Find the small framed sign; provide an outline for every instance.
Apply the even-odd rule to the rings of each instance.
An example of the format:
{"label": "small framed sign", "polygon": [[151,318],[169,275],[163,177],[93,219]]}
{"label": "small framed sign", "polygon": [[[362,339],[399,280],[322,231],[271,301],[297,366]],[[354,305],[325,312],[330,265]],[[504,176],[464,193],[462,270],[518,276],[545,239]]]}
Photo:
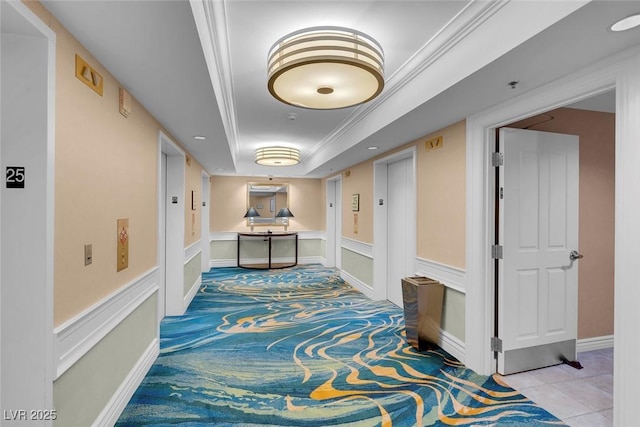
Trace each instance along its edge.
{"label": "small framed sign", "polygon": [[17,166],[6,166],[6,188],[21,188],[21,189],[25,188],[25,167]]}
{"label": "small framed sign", "polygon": [[359,193],[358,195],[357,193],[352,195],[352,211],[357,212],[359,211]]}

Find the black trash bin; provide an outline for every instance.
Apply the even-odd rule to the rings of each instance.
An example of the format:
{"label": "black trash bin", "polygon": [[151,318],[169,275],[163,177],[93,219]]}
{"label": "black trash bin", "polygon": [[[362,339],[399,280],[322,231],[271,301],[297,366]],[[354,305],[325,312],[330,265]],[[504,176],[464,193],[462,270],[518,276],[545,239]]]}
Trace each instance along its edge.
{"label": "black trash bin", "polygon": [[435,280],[421,276],[415,276],[402,279],[403,304],[404,308],[406,339],[411,346],[421,351],[437,345],[439,340],[444,290],[443,284]]}

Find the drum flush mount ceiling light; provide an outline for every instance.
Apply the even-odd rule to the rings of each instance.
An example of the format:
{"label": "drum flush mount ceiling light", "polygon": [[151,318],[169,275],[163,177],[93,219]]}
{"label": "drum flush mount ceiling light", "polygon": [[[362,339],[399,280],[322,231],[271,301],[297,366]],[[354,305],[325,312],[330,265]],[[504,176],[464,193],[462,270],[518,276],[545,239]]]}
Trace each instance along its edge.
{"label": "drum flush mount ceiling light", "polygon": [[255,161],[257,164],[269,166],[288,166],[298,164],[300,160],[300,153],[298,149],[294,148],[272,146],[274,147],[265,147],[256,149],[255,156]]}
{"label": "drum flush mount ceiling light", "polygon": [[273,45],[268,55],[268,90],[277,99],[287,104],[312,109],[335,109],[353,106],[369,101],[381,93],[384,86],[384,56],[382,48],[374,39],[363,33],[351,29],[339,27],[313,27],[286,35]]}

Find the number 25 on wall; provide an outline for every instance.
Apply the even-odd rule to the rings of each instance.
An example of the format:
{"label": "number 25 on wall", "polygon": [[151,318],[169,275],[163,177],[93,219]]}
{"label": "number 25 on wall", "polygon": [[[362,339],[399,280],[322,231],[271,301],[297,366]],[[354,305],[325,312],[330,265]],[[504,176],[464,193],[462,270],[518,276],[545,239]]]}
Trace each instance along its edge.
{"label": "number 25 on wall", "polygon": [[6,166],[6,188],[25,188],[25,167],[11,166]]}

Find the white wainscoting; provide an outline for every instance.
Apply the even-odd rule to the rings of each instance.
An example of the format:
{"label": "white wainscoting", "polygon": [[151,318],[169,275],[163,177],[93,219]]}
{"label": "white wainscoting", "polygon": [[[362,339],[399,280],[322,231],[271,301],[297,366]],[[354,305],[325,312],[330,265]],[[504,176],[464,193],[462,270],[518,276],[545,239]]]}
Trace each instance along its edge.
{"label": "white wainscoting", "polygon": [[592,338],[578,339],[576,347],[577,352],[581,352],[612,348],[614,347],[614,335],[609,335],[607,336],[596,337]]}
{"label": "white wainscoting", "polygon": [[185,248],[185,265],[201,252],[201,240],[199,240]]}
{"label": "white wainscoting", "polygon": [[155,337],[136,364],[124,380],[113,396],[94,422],[92,426],[102,426],[106,427],[114,425],[124,410],[129,401],[147,374],[159,354],[159,339]]}
{"label": "white wainscoting", "polygon": [[340,270],[340,277],[354,287],[371,299],[373,300],[377,300],[373,288],[350,274],[344,270]]}
{"label": "white wainscoting", "polygon": [[194,283],[193,285],[187,294],[184,298],[184,310],[186,311],[200,288],[200,287],[202,283],[202,275],[200,275]]}
{"label": "white wainscoting", "polygon": [[158,291],[158,268],[154,267],[139,277],[104,299],[54,329],[54,349],[55,379],[59,378],[64,372],[72,366],[94,346],[151,296]]}
{"label": "white wainscoting", "polygon": [[[313,231],[298,231],[298,240],[326,240],[325,231]],[[237,241],[237,232],[212,232],[209,237],[210,241]],[[210,268],[237,267],[237,261],[236,257],[231,259],[210,259],[209,264]],[[326,259],[318,254],[318,256],[298,257],[298,265],[311,264],[319,264],[326,265]],[[252,263],[268,263],[268,258],[258,258],[252,259]],[[274,258],[271,263],[287,262],[287,263],[292,261],[289,259],[278,259]]]}
{"label": "white wainscoting", "polygon": [[442,283],[447,287],[462,293],[466,293],[465,288],[466,274],[465,270],[422,258],[416,257],[416,261],[417,275],[424,276],[434,279]]}
{"label": "white wainscoting", "polygon": [[373,244],[367,243],[352,239],[343,237],[341,241],[341,247],[348,250],[363,256],[373,259]]}
{"label": "white wainscoting", "polygon": [[465,343],[460,340],[454,336],[443,330],[440,330],[440,336],[438,341],[438,345],[443,349],[460,361],[461,363],[465,363]]}

